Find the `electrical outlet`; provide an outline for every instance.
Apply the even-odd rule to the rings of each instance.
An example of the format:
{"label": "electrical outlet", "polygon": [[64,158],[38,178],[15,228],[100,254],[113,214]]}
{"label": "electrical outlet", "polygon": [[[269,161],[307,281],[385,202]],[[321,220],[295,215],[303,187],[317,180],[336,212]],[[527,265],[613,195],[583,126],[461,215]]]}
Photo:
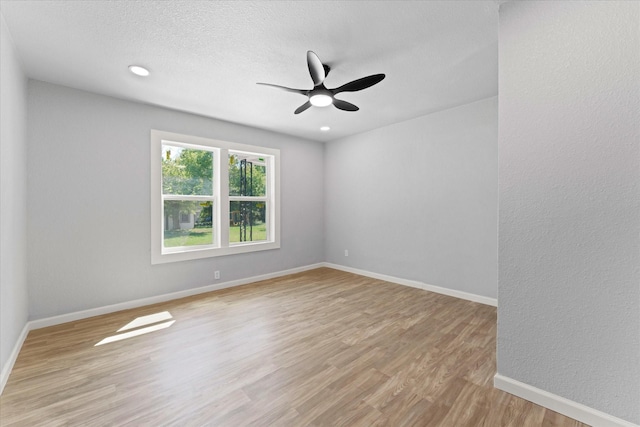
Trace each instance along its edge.
{"label": "electrical outlet", "polygon": [[214,273],[214,277],[216,280],[220,279],[220,271],[215,271]]}
{"label": "electrical outlet", "polygon": [[345,248],[344,255],[346,257],[350,256],[349,255],[348,249],[347,251]]}

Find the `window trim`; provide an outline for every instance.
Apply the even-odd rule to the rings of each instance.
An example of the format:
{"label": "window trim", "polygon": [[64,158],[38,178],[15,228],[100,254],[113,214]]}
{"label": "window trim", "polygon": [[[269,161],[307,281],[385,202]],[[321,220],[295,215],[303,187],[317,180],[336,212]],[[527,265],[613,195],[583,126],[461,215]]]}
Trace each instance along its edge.
{"label": "window trim", "polygon": [[[261,251],[280,248],[280,150],[276,149],[169,132],[152,129],[150,133],[151,191],[151,264],[157,264]],[[163,143],[204,148],[214,152],[214,193],[212,197],[203,196],[214,200],[213,205],[219,207],[212,210],[212,221],[214,232],[214,246],[196,246],[181,250],[173,248],[169,251],[163,251],[164,216],[162,188],[162,171],[161,160]],[[229,150],[263,155],[267,158],[268,166],[266,189],[268,230],[267,241],[233,243],[229,244],[229,192],[228,161],[222,161],[228,157]]]}

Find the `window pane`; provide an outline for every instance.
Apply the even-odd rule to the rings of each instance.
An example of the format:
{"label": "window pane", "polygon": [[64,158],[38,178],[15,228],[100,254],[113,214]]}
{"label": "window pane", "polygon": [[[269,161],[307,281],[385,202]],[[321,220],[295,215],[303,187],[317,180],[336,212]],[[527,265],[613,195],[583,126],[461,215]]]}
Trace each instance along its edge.
{"label": "window pane", "polygon": [[266,196],[266,158],[258,155],[253,155],[237,152],[229,153],[229,195],[234,196]]}
{"label": "window pane", "polygon": [[163,144],[162,147],[162,165],[163,187],[163,194],[198,195],[213,195],[213,152],[209,151],[185,148]]}
{"label": "window pane", "polygon": [[235,201],[230,201],[230,218],[229,239],[230,243],[263,241],[267,241],[266,208],[266,202]]}
{"label": "window pane", "polygon": [[213,202],[185,201],[178,201],[172,200],[164,202],[164,241],[163,243],[165,248],[183,246],[212,245],[213,241],[212,210]]}

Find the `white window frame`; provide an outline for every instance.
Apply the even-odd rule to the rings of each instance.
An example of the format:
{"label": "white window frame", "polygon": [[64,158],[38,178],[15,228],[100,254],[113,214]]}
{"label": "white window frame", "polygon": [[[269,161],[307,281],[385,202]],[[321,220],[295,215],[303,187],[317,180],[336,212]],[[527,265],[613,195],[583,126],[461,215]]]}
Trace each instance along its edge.
{"label": "white window frame", "polygon": [[[151,264],[157,264],[206,258],[274,249],[280,249],[280,150],[169,132],[151,129]],[[233,151],[256,154],[264,157],[267,169],[266,196],[259,199],[266,201],[267,241],[229,243],[229,169],[228,152]],[[162,143],[177,146],[206,150],[214,152],[214,183],[212,196],[171,196],[162,194]],[[178,199],[182,200],[189,198],[213,201],[212,214],[212,223],[214,231],[214,240],[212,245],[205,245],[164,248],[164,200]]]}

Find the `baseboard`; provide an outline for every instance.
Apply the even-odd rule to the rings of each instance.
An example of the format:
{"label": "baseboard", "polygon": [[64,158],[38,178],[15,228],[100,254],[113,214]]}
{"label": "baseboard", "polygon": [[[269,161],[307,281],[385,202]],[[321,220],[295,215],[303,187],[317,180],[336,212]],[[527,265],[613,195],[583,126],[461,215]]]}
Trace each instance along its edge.
{"label": "baseboard", "polygon": [[494,386],[501,390],[519,397],[594,427],[640,427],[640,426],[594,409],[585,405],[567,399],[499,374],[496,374],[494,378]]}
{"label": "baseboard", "polygon": [[14,346],[9,358],[5,364],[2,368],[0,375],[0,395],[1,395],[7,382],[14,365],[16,361],[22,346],[30,330],[30,325],[28,321],[23,328]]}
{"label": "baseboard", "polygon": [[427,284],[420,282],[381,274],[330,263],[324,263],[324,266],[335,269],[356,274],[381,280],[402,285],[416,288],[432,292],[454,297],[496,307],[497,307],[497,299],[460,291]]}
{"label": "baseboard", "polygon": [[30,321],[30,330],[38,329],[87,318],[110,313],[154,304],[191,296],[214,291],[252,283],[323,267],[323,263],[319,263],[310,265],[266,274],[209,285],[202,287],[154,296],[101,307],[35,320]]}

